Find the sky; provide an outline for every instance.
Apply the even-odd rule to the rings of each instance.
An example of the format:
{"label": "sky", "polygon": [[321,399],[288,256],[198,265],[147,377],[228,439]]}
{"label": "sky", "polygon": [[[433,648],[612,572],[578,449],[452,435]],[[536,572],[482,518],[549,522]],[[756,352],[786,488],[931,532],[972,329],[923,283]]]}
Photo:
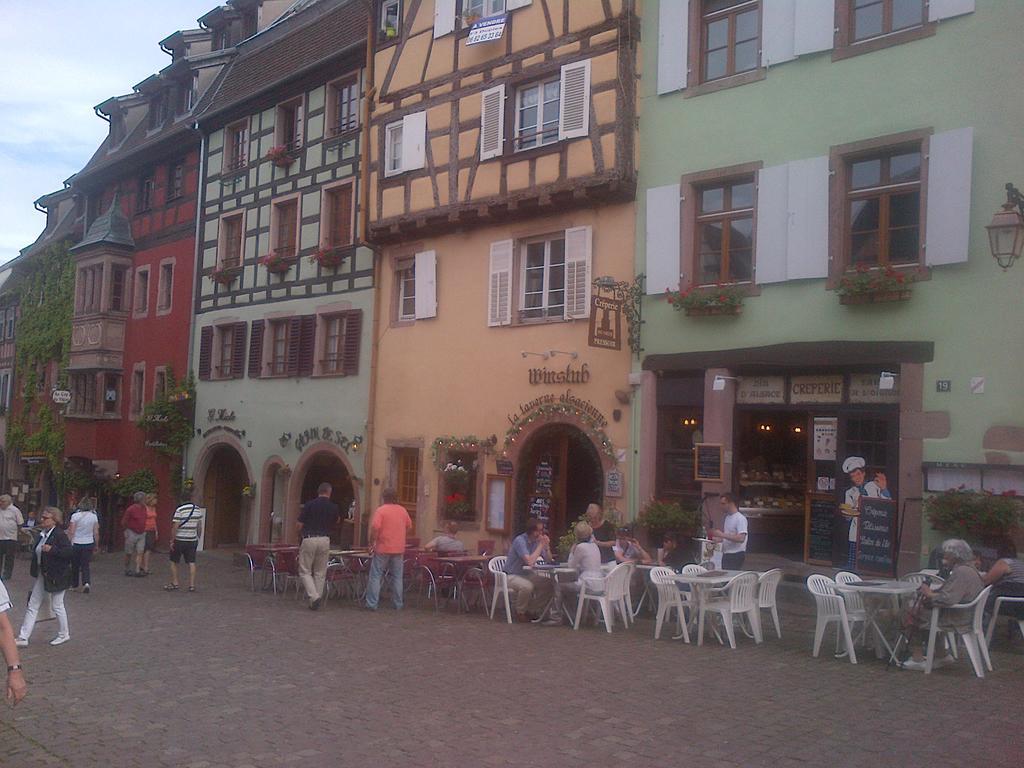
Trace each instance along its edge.
{"label": "sky", "polygon": [[197,27],[196,19],[220,4],[215,0],[0,0],[3,23],[0,27],[0,263],[4,263],[34,241],[45,225],[45,217],[31,203],[43,195],[63,188],[63,181],[84,166],[106,134],[108,124],[94,114],[93,107],[110,97],[132,92],[132,87],[170,63],[170,58],[157,43],[175,31]]}

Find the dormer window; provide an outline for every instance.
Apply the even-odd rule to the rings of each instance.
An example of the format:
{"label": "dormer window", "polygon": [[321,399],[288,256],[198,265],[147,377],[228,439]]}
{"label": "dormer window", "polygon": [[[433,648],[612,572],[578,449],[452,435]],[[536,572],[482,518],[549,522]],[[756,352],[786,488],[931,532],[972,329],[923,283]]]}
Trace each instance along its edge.
{"label": "dormer window", "polygon": [[126,136],[127,130],[126,116],[122,113],[116,113],[110,116],[110,139],[112,145],[117,145],[121,143]]}
{"label": "dormer window", "polygon": [[242,38],[246,39],[255,35],[258,30],[258,17],[256,8],[243,13],[242,20]]}
{"label": "dormer window", "polygon": [[176,97],[175,114],[180,116],[189,113],[195,104],[197,89],[197,77],[193,76],[191,80],[187,81],[181,81],[176,88]]}
{"label": "dormer window", "polygon": [[152,96],[149,103],[148,122],[149,130],[156,130],[163,126],[166,120],[167,114],[167,106],[164,92],[160,91]]}

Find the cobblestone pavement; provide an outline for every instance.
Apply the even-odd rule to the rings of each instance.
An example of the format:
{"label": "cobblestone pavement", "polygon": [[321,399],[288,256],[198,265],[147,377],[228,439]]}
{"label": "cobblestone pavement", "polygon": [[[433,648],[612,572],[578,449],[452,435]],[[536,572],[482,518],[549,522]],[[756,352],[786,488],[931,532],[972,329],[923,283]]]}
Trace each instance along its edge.
{"label": "cobblestone pavement", "polygon": [[[120,555],[97,557],[93,595],[68,594],[72,641],[58,648],[47,645],[56,623],[41,622],[23,656],[31,688],[21,707],[0,710],[0,766],[240,768],[282,766],[561,766],[662,765],[755,766],[1019,766],[1024,749],[1019,719],[1024,676],[1024,641],[1009,642],[1001,628],[993,650],[994,674],[976,680],[965,660],[930,675],[886,669],[872,658],[854,666],[824,650],[819,660],[811,657],[813,606],[798,586],[783,585],[783,640],[770,638],[759,648],[743,637],[736,652],[715,643],[700,648],[665,639],[653,641],[652,622],[644,618],[629,632],[514,625],[422,607],[371,613],[337,601],[314,613],[293,597],[248,592],[245,576],[226,553],[201,555],[200,592],[164,593],[162,572],[147,579],[127,579],[119,573]],[[10,586],[16,605],[23,605],[28,587],[27,564],[21,560]]]}

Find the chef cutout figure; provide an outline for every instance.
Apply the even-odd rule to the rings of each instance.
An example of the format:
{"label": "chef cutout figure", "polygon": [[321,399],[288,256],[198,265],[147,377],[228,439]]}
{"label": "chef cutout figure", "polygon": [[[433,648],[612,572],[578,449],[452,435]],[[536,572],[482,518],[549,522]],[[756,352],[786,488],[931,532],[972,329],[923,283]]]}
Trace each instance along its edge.
{"label": "chef cutout figure", "polygon": [[884,472],[876,472],[873,479],[867,482],[866,463],[862,457],[850,456],[843,461],[842,470],[849,476],[850,486],[845,493],[845,501],[840,507],[842,514],[849,518],[848,551],[848,568],[853,569],[855,565],[858,534],[859,500],[862,496],[881,498],[891,498],[891,494],[887,487],[887,480]]}

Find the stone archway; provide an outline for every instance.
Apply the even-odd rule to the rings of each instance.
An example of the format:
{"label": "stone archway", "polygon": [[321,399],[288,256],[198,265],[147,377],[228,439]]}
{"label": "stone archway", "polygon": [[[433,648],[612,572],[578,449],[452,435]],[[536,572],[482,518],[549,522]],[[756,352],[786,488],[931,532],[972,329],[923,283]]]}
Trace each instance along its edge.
{"label": "stone archway", "polygon": [[291,467],[279,456],[275,455],[266,460],[261,476],[257,521],[256,541],[275,543],[286,541],[285,524],[288,494],[292,472]]}
{"label": "stone archway", "polygon": [[254,525],[250,519],[251,500],[242,496],[243,487],[252,483],[252,474],[244,451],[238,441],[227,435],[219,435],[205,445],[197,460],[194,475],[195,500],[207,509],[203,548],[243,545],[252,538],[250,532]]}
{"label": "stone archway", "polygon": [[[353,510],[352,520],[358,520],[360,507],[359,484],[347,455],[336,444],[322,441],[306,447],[288,484],[284,540],[292,541],[296,539],[295,525],[301,505],[317,496],[317,488],[321,482],[330,482],[333,488],[332,499],[339,506],[344,521],[347,517],[349,510]],[[332,539],[337,543],[351,544],[354,536],[353,522],[344,522],[336,535],[332,533]]]}

